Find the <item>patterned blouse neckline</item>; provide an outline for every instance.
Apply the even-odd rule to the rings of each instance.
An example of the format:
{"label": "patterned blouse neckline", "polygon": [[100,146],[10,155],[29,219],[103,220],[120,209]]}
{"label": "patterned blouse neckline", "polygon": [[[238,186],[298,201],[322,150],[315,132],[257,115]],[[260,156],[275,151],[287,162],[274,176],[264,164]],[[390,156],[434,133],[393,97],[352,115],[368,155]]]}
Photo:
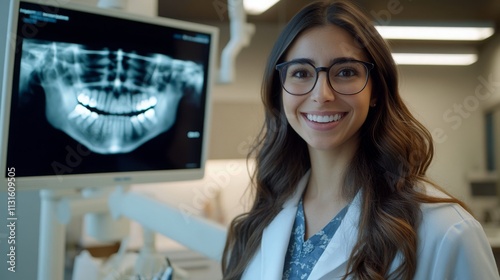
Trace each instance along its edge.
{"label": "patterned blouse neckline", "polygon": [[284,267],[283,280],[307,279],[313,268],[328,245],[341,223],[348,209],[349,205],[345,206],[328,224],[309,238],[310,239],[305,240],[305,218],[302,198],[299,202],[297,211],[286,255]]}

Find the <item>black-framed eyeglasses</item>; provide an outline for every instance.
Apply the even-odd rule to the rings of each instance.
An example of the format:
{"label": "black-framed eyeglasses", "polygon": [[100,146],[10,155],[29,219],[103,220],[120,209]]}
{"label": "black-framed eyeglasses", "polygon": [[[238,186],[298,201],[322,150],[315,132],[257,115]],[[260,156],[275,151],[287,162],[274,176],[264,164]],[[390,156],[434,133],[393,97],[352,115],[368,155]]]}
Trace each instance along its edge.
{"label": "black-framed eyeglasses", "polygon": [[279,73],[282,86],[285,91],[293,95],[305,95],[312,91],[317,82],[320,71],[325,71],[328,75],[328,80],[332,89],[341,94],[346,95],[351,95],[359,93],[366,87],[369,77],[369,73],[375,66],[373,63],[351,59],[343,59],[336,61],[329,67],[316,67],[307,59],[297,59],[290,61],[281,63],[276,66],[276,69]]}

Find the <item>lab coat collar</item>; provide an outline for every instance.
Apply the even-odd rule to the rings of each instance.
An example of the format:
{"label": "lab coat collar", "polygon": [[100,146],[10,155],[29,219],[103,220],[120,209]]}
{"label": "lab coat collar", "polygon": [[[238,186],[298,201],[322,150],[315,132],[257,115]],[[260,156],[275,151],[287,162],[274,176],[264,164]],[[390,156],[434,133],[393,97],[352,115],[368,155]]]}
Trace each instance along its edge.
{"label": "lab coat collar", "polygon": [[295,192],[291,199],[284,203],[283,208],[269,225],[264,229],[261,244],[261,272],[260,279],[282,279],[285,258],[290,238],[291,233],[300,199],[307,185],[310,175],[310,170],[300,179]]}
{"label": "lab coat collar", "polygon": [[[309,170],[299,182],[295,193],[292,198],[285,203],[282,210],[264,231],[262,237],[260,267],[262,268],[261,272],[260,279],[281,279],[283,273],[284,263],[289,241],[299,202],[309,180],[310,174]],[[321,279],[333,275],[341,275],[345,274],[345,265],[351,253],[357,239],[359,217],[361,200],[360,195],[359,191],[350,205],[348,211],[336,233],[313,269],[310,275],[309,279]]]}

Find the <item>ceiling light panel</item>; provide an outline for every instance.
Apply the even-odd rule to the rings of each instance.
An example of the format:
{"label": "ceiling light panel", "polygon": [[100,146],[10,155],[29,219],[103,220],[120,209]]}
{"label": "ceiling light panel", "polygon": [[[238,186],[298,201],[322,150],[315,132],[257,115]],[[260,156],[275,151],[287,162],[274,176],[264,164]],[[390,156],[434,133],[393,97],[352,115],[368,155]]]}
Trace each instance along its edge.
{"label": "ceiling light panel", "polygon": [[387,39],[402,40],[445,40],[468,41],[481,41],[493,35],[494,31],[494,27],[454,27],[432,26],[376,26],[376,28],[383,38]]}
{"label": "ceiling light panel", "polygon": [[470,65],[476,62],[478,58],[477,54],[467,53],[469,54],[448,54],[426,53],[392,53],[393,57],[398,65]]}

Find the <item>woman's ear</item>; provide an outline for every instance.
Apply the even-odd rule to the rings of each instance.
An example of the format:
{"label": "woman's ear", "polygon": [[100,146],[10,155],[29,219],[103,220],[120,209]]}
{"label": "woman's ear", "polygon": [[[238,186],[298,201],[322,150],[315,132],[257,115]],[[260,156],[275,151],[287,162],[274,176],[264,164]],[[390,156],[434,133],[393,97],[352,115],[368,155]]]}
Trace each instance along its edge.
{"label": "woman's ear", "polygon": [[377,98],[373,97],[372,97],[370,101],[370,107],[375,107],[377,104]]}

